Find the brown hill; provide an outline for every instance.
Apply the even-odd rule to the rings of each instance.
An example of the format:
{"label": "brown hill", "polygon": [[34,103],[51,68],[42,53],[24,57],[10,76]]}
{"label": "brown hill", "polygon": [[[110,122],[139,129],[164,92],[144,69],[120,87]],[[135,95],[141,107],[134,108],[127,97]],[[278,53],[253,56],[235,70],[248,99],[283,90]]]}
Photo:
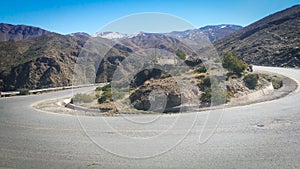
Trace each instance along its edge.
{"label": "brown hill", "polygon": [[87,39],[78,39],[77,37],[67,36],[56,34],[49,34],[26,40],[15,42],[0,42],[0,57],[1,61],[0,72],[0,90],[15,90],[21,88],[26,88],[33,89],[38,88],[71,85],[72,79],[72,68],[81,49]]}
{"label": "brown hill", "polygon": [[276,13],[266,17],[242,29],[237,31],[230,35],[214,43],[220,54],[225,52],[227,50],[231,51],[245,61],[250,64],[261,65],[273,66],[290,67],[300,67],[300,4],[292,7]]}

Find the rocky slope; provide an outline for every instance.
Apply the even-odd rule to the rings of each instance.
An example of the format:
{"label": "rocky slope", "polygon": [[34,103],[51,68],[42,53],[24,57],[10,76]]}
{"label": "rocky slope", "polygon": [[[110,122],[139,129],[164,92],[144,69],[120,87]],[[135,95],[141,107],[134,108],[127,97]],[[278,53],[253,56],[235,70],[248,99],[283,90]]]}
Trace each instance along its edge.
{"label": "rocky slope", "polygon": [[216,47],[221,54],[222,53],[227,50],[231,51],[249,64],[262,65],[272,66],[291,67],[299,67],[300,65],[300,5],[297,5],[282,11],[276,13],[266,17],[242,29],[237,31],[230,35],[214,43]]}
{"label": "rocky slope", "polygon": [[28,39],[39,36],[53,33],[51,32],[37,27],[22,25],[14,25],[2,23],[0,23],[0,41],[6,41],[13,42]]}
{"label": "rocky slope", "polygon": [[77,57],[82,47],[87,39],[84,39],[75,37],[56,34],[51,34],[12,43],[10,42],[0,42],[0,57],[1,61],[0,72],[0,91],[7,90],[16,90],[20,88],[26,88],[30,89],[71,85],[73,74],[73,67]]}

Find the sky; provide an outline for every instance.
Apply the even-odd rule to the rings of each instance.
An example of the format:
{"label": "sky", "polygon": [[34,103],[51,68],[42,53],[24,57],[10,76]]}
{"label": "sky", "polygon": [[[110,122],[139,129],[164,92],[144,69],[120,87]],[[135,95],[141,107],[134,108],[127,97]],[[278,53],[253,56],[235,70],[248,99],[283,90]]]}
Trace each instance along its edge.
{"label": "sky", "polygon": [[[129,22],[133,24],[136,22],[144,23],[150,25],[155,24],[155,20],[159,24],[164,24],[164,29],[170,27],[174,30],[182,30],[188,28],[188,24],[184,26],[177,26],[187,23],[198,28],[208,25],[227,24],[233,24],[246,26],[264,17],[276,12],[300,3],[299,0],[210,0],[143,0],[54,0],[14,0],[12,1],[2,1],[0,8],[0,23],[21,24],[35,26],[51,31],[63,34],[78,32],[84,32],[92,34],[100,30],[105,30],[108,28],[113,28],[117,25],[118,27],[122,26],[120,22],[124,22],[129,18]],[[155,19],[151,18],[148,20],[147,15],[142,15],[145,14],[162,14],[156,15]],[[175,18],[180,18],[182,22],[180,24],[170,21]],[[170,17],[165,17],[167,13]],[[139,30],[143,32],[148,30]]]}

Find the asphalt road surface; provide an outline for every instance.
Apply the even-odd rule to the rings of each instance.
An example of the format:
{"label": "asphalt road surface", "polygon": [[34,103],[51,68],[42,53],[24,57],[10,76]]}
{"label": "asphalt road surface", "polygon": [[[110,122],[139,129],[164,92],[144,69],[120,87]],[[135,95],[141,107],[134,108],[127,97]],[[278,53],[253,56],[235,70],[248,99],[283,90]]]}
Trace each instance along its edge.
{"label": "asphalt road surface", "polygon": [[[72,94],[71,90],[62,91],[38,95],[4,98],[0,98],[0,168],[128,168],[231,168],[273,168],[300,168],[300,94],[298,90],[280,99],[262,103],[211,111],[166,115],[131,115],[116,117],[93,117],[75,116],[41,112],[32,108],[31,104],[42,100],[60,97]],[[254,69],[265,70],[286,75],[300,82],[300,70],[278,68],[256,67]],[[80,92],[88,88],[74,90],[74,92]]]}

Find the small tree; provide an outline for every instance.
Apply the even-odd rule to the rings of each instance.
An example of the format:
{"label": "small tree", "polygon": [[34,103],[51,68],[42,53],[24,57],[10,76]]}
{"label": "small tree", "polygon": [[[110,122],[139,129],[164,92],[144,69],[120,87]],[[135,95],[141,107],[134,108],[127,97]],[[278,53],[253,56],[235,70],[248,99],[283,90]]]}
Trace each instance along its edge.
{"label": "small tree", "polygon": [[233,73],[239,76],[241,76],[244,71],[245,71],[248,66],[247,64],[242,61],[243,60],[238,59],[238,57],[234,55],[229,51],[226,51],[222,59],[222,63],[223,67],[227,69]]}

